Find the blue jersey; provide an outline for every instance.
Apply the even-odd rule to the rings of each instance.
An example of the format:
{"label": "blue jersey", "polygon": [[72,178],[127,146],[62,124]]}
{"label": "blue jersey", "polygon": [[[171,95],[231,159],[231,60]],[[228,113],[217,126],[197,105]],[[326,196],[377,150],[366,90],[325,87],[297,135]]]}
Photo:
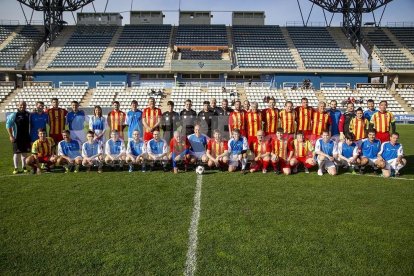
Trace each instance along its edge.
{"label": "blue jersey", "polygon": [[93,141],[92,143],[85,142],[82,146],[82,156],[90,158],[94,156],[96,156],[102,153],[102,147],[101,143],[97,141]]}
{"label": "blue jersey", "polygon": [[192,152],[203,153],[206,151],[207,140],[207,136],[203,135],[205,134],[200,134],[200,136],[198,137],[194,134],[192,134],[188,136],[188,140],[190,144]]}
{"label": "blue jersey", "polygon": [[332,136],[337,135],[339,135],[339,121],[342,114],[339,110],[335,109],[337,110],[328,110],[328,112],[330,116],[332,121],[331,130],[331,134]]}
{"label": "blue jersey", "polygon": [[338,153],[337,146],[337,145],[333,140],[329,140],[329,141],[325,143],[323,139],[321,138],[317,140],[315,146],[315,152],[322,152],[332,157],[334,155]]}
{"label": "blue jersey", "polygon": [[349,145],[345,142],[340,142],[338,145],[338,153],[347,158],[350,158],[354,156],[354,155],[358,155],[358,148],[355,143],[353,143],[350,145]]}
{"label": "blue jersey", "polygon": [[228,142],[228,152],[233,155],[240,154],[244,151],[248,150],[248,143],[246,137],[241,136],[238,140],[236,140],[233,138],[231,138]]}
{"label": "blue jersey", "polygon": [[38,138],[38,129],[41,128],[46,129],[46,127],[48,123],[48,114],[44,112],[40,113],[34,112],[30,114],[30,131],[31,141],[33,142],[37,140]]}
{"label": "blue jersey", "polygon": [[127,114],[126,123],[128,126],[128,138],[132,138],[132,135],[133,131],[138,130],[140,134],[141,139],[143,134],[142,117],[142,111],[139,110],[135,111],[130,110]]}
{"label": "blue jersey", "polygon": [[379,152],[381,147],[381,143],[380,140],[375,139],[372,143],[366,138],[367,139],[364,139],[361,145],[361,150],[362,154],[361,155],[368,158],[373,159],[377,158],[377,156]]}
{"label": "blue jersey", "polygon": [[77,140],[72,140],[68,142],[64,140],[62,140],[58,145],[58,154],[64,156],[66,156],[73,159],[79,156],[81,156],[80,150],[80,146]]}
{"label": "blue jersey", "polygon": [[146,152],[145,147],[145,142],[142,140],[141,139],[136,142],[132,139],[128,141],[127,152],[129,154],[136,156],[138,156]]}
{"label": "blue jersey", "polygon": [[90,119],[89,125],[89,129],[95,132],[98,130],[102,131],[106,129],[107,121],[103,116],[101,117],[92,116]]}
{"label": "blue jersey", "polygon": [[384,160],[388,161],[396,158],[400,156],[403,156],[403,148],[401,144],[399,143],[394,144],[396,145],[392,145],[389,141],[382,144],[381,147],[380,153]]}
{"label": "blue jersey", "polygon": [[118,155],[122,153],[125,153],[125,145],[123,140],[119,139],[115,141],[113,139],[109,139],[106,143],[105,148],[105,154],[114,155]]}
{"label": "blue jersey", "polygon": [[372,115],[376,113],[377,112],[379,111],[377,109],[371,110],[368,109],[364,111],[363,117],[367,119],[370,122]]}
{"label": "blue jersey", "polygon": [[66,119],[66,123],[69,127],[69,130],[75,130],[73,131],[83,130],[84,128],[85,119],[85,115],[84,111],[80,110],[76,113],[72,111],[67,114]]}
{"label": "blue jersey", "polygon": [[156,155],[159,155],[164,154],[168,152],[168,149],[166,141],[164,139],[160,139],[157,141],[154,139],[150,139],[152,140],[148,141],[147,148],[148,153]]}

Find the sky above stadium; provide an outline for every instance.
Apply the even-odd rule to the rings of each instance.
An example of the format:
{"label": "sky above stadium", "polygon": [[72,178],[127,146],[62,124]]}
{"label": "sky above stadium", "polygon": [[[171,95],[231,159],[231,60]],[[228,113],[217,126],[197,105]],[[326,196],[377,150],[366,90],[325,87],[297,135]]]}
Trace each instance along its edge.
{"label": "sky above stadium", "polygon": [[[254,1],[236,0],[181,0],[180,10],[196,10],[213,11],[212,24],[231,24],[231,11],[265,11],[266,17],[266,24],[272,24],[284,26],[288,22],[296,22],[301,25],[302,20],[297,1],[293,0],[258,0]],[[164,23],[174,25],[178,25],[178,16],[179,0],[109,0],[106,10],[108,12],[121,12],[123,17],[123,24],[129,24],[129,13],[132,3],[132,10],[163,10],[165,14]],[[414,0],[394,0],[386,8],[382,21],[382,25],[386,25],[389,22],[413,22]],[[25,18],[19,4],[16,0],[0,0],[0,20],[19,20],[20,24],[25,24]],[[309,18],[309,22],[322,25],[325,20],[321,8],[315,6],[312,13]],[[304,20],[306,21],[312,5],[308,0],[299,0],[303,12]],[[107,0],[95,0],[94,5],[97,12],[104,12]],[[34,12],[33,17],[33,24],[38,24],[43,20],[43,16],[41,12]],[[338,14],[333,17],[332,26],[338,26],[342,20],[341,14]],[[64,16],[64,20],[70,24],[74,24],[74,20],[70,12]],[[363,18],[363,22],[372,22],[373,18],[372,14],[366,14]],[[93,12],[94,9],[91,3],[82,10],[85,12]],[[383,10],[382,7],[375,12],[375,18],[379,19]],[[31,17],[31,9],[25,7],[24,10],[28,19]],[[331,14],[327,14],[328,22]]]}

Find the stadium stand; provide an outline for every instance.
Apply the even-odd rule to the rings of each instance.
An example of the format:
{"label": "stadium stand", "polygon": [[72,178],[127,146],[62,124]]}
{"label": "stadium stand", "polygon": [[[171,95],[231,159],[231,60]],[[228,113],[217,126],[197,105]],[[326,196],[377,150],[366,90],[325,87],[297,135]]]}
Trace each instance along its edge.
{"label": "stadium stand", "polygon": [[414,69],[414,64],[395,44],[387,35],[381,28],[363,28],[364,36],[366,44],[376,53],[383,63],[386,68],[392,70]]}
{"label": "stadium stand", "polygon": [[9,85],[5,86],[0,86],[0,103],[1,103],[5,100],[7,96],[11,94],[14,88],[14,86],[12,85]]}
{"label": "stadium stand", "polygon": [[164,87],[155,86],[153,87],[133,87],[129,89],[119,92],[116,96],[115,100],[120,101],[120,109],[124,111],[130,109],[132,99],[138,101],[138,109],[144,109],[148,104],[148,97],[154,97],[155,101],[155,107],[161,107],[160,103],[162,96],[160,95],[150,95],[151,90],[157,91],[161,90],[162,91]]}
{"label": "stadium stand", "polygon": [[403,27],[405,28],[399,27],[394,27],[392,28],[388,28],[395,37],[409,50],[412,55],[414,55],[414,28],[412,27]]}
{"label": "stadium stand", "polygon": [[384,100],[388,102],[388,110],[394,113],[395,114],[407,114],[407,113],[404,109],[396,100],[386,88],[358,88],[356,91],[359,96],[360,97],[364,100],[364,104],[361,105],[362,109],[366,107],[366,101],[369,99],[373,99],[377,105],[380,101]]}
{"label": "stadium stand", "polygon": [[286,90],[285,91],[286,99],[292,101],[294,106],[300,106],[301,104],[301,100],[304,96],[305,97],[309,100],[308,101],[309,106],[316,108],[318,104],[319,101],[313,89],[302,89],[296,90],[288,89]]}
{"label": "stadium stand", "polygon": [[397,88],[396,91],[407,104],[409,107],[413,108],[414,106],[414,88]]}
{"label": "stadium stand", "polygon": [[24,66],[21,63],[26,61],[30,56],[34,52],[39,48],[42,42],[43,37],[43,33],[36,27],[31,25],[26,25],[17,34],[4,48],[0,50],[0,67],[15,68]]}
{"label": "stadium stand", "polygon": [[50,68],[68,67],[83,68],[93,68],[97,66],[105,51],[112,39],[118,27],[114,26],[78,26],[69,40],[54,59],[48,66]]}
{"label": "stadium stand", "polygon": [[323,87],[322,86],[321,91],[323,93],[327,103],[328,105],[332,100],[336,100],[338,104],[338,108],[341,107],[346,100],[351,97],[357,97],[353,90],[349,89],[345,87]]}
{"label": "stadium stand", "polygon": [[[204,101],[208,101],[212,98],[216,98],[218,107],[222,99],[226,98],[230,102],[238,97],[235,95],[230,95],[230,92],[222,92],[222,87],[209,87],[208,89],[199,87],[176,87],[172,89],[171,100],[175,103],[174,107],[174,111],[179,112],[184,109],[185,102],[188,98],[192,100],[192,107],[197,113],[202,110]],[[236,91],[236,87],[227,87],[227,91]]]}
{"label": "stadium stand", "polygon": [[222,58],[222,53],[219,51],[195,51],[183,49],[181,51],[181,60],[221,60]]}
{"label": "stadium stand", "polygon": [[233,37],[238,66],[242,68],[245,67],[280,68],[285,68],[290,69],[298,67],[294,60],[282,33],[279,26],[233,26]]}
{"label": "stadium stand", "polygon": [[224,25],[181,25],[177,27],[176,39],[175,40],[175,45],[180,46],[228,46],[226,26]]}
{"label": "stadium stand", "polygon": [[169,43],[171,31],[171,25],[147,25],[143,26],[131,25],[124,26],[115,48],[111,54],[108,61],[104,67],[147,67],[151,68],[156,67],[163,67],[165,62],[167,50]]}
{"label": "stadium stand", "polygon": [[27,110],[30,111],[34,110],[36,105],[36,101],[42,101],[45,103],[45,107],[49,107],[51,99],[55,97],[59,99],[59,103],[60,107],[64,108],[68,108],[71,106],[71,102],[75,100],[76,101],[81,102],[88,88],[87,86],[83,86],[63,87],[55,89],[51,86],[27,86],[22,89],[6,107],[6,112],[10,112],[15,111],[18,103],[23,100],[27,102]]}
{"label": "stadium stand", "polygon": [[264,109],[268,107],[268,103],[263,99],[268,96],[271,97],[275,98],[276,102],[276,107],[280,109],[283,108],[286,100],[284,95],[282,91],[280,90],[275,89],[271,89],[268,87],[246,87],[245,90],[246,95],[247,99],[251,102],[257,102],[258,104],[259,109]]}
{"label": "stadium stand", "polygon": [[317,68],[326,69],[353,69],[353,65],[337,44],[325,27],[287,27],[290,36],[302,59],[306,68],[311,69]]}

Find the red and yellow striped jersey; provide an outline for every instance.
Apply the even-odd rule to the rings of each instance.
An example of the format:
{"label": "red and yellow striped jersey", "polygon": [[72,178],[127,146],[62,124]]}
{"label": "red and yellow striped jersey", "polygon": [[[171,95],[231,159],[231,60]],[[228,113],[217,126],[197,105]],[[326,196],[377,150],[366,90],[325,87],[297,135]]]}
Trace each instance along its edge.
{"label": "red and yellow striped jersey", "polygon": [[50,156],[53,154],[53,150],[52,149],[55,145],[55,144],[54,140],[50,137],[46,137],[46,140],[44,141],[40,141],[40,139],[37,140],[33,143],[32,148],[32,153],[35,154],[40,157],[45,157]]}
{"label": "red and yellow striped jersey", "polygon": [[298,158],[304,157],[308,157],[312,156],[312,153],[314,149],[311,142],[308,140],[307,140],[300,142],[296,139],[293,142],[294,153],[295,157],[300,157]]}
{"label": "red and yellow striped jersey", "polygon": [[170,151],[171,153],[180,154],[184,151],[189,148],[189,143],[187,139],[188,138],[182,138],[179,143],[174,137],[173,137],[170,142]]}
{"label": "red and yellow striped jersey", "polygon": [[264,129],[267,135],[268,134],[275,134],[278,127],[279,121],[279,110],[275,108],[276,109],[267,108],[262,111],[262,118],[264,122]]}
{"label": "red and yellow striped jersey", "polygon": [[295,131],[295,114],[292,110],[292,112],[288,112],[285,110],[283,110],[279,112],[280,124],[286,134],[293,134]]}
{"label": "red and yellow striped jersey", "polygon": [[67,113],[68,113],[67,110],[60,108],[52,108],[47,111],[47,112],[49,119],[49,123],[50,129],[49,134],[54,135],[61,134],[65,128],[65,121]]}
{"label": "red and yellow striped jersey", "polygon": [[349,127],[349,131],[353,133],[355,136],[355,140],[357,140],[357,141],[361,139],[367,138],[367,131],[369,127],[369,123],[367,119],[365,118],[363,118],[359,119],[355,117],[351,119]]}
{"label": "red and yellow striped jersey", "polygon": [[383,112],[377,111],[379,112],[374,113],[371,118],[371,124],[373,124],[377,132],[389,132],[390,130],[390,124],[395,122],[395,118],[393,114],[390,112],[389,111]]}
{"label": "red and yellow striped jersey", "polygon": [[329,130],[329,125],[333,124],[332,123],[332,120],[330,116],[329,117],[329,113],[325,112],[322,113],[318,111],[314,111],[313,113],[312,120],[312,134],[317,135],[321,135],[323,131],[328,130]]}
{"label": "red and yellow striped jersey", "polygon": [[119,111],[114,110],[108,113],[108,124],[110,128],[110,130],[117,130],[119,133],[120,137],[123,137],[123,126],[125,125],[126,121],[126,114],[123,112],[119,110]]}
{"label": "red and yellow striped jersey", "polygon": [[297,106],[295,110],[296,114],[297,126],[297,131],[307,131],[311,130],[311,125],[312,119],[313,109],[310,107],[305,108],[301,106]]}
{"label": "red and yellow striped jersey", "polygon": [[248,111],[246,115],[246,122],[247,136],[250,137],[255,137],[257,136],[257,132],[258,130],[262,130],[262,116],[261,112],[257,111],[257,112]]}
{"label": "red and yellow striped jersey", "polygon": [[[148,107],[143,110],[142,120],[151,128],[152,128],[156,125],[159,120],[161,120],[162,114],[161,109],[157,108],[152,108]],[[146,132],[150,132],[152,130],[150,129],[145,129]],[[159,127],[157,127],[157,130],[159,130]]]}
{"label": "red and yellow striped jersey", "polygon": [[230,113],[229,120],[229,128],[230,130],[239,129],[242,134],[245,134],[245,121],[246,115],[245,111],[241,110],[243,111],[234,111]]}
{"label": "red and yellow striped jersey", "polygon": [[291,143],[290,144],[287,140],[281,139],[283,140],[276,139],[272,141],[272,153],[278,156],[279,158],[284,159],[286,160],[288,156],[288,153],[292,150]]}
{"label": "red and yellow striped jersey", "polygon": [[271,151],[271,147],[269,143],[265,141],[259,142],[260,141],[256,141],[253,143],[252,150],[255,156],[261,155],[266,153],[270,153]]}
{"label": "red and yellow striped jersey", "polygon": [[219,142],[214,139],[210,139],[207,145],[207,149],[209,152],[209,154],[215,158],[223,153],[228,150],[228,142],[224,140],[223,140]]}

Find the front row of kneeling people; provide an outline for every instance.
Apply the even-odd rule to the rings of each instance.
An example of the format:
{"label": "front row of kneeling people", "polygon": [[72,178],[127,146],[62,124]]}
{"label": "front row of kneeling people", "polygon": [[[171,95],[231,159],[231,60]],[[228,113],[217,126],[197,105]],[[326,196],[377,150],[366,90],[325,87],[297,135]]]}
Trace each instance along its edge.
{"label": "front row of kneeling people", "polygon": [[325,171],[331,175],[336,175],[339,168],[349,169],[353,173],[364,173],[365,167],[372,167],[374,172],[381,170],[383,177],[398,176],[401,170],[406,164],[402,145],[398,142],[399,133],[392,133],[389,141],[382,143],[375,136],[375,130],[368,130],[368,138],[355,141],[355,135],[351,133],[346,134],[345,139],[340,141],[331,137],[328,131],[323,131],[321,137],[313,143],[304,133],[299,131],[294,138],[286,137],[282,128],[277,129],[275,137],[266,137],[264,131],[258,130],[256,139],[249,143],[246,137],[242,136],[238,129],[233,130],[230,141],[223,140],[220,131],[214,129],[212,139],[200,132],[200,125],[195,125],[193,134],[183,138],[180,132],[176,131],[169,144],[162,138],[158,130],[153,131],[153,138],[146,143],[142,140],[138,131],[134,131],[131,139],[124,143],[117,130],[111,130],[110,139],[103,143],[95,138],[92,131],[87,132],[87,141],[81,146],[78,141],[71,139],[69,130],[64,130],[62,134],[63,140],[58,143],[56,156],[54,139],[46,136],[46,129],[39,129],[39,139],[32,144],[32,154],[27,159],[26,163],[33,168],[33,173],[41,174],[42,162],[48,171],[54,165],[63,166],[66,172],[78,172],[82,165],[89,172],[94,165],[101,174],[104,164],[113,169],[117,168],[122,169],[126,162],[131,173],[138,165],[143,172],[154,169],[155,165],[160,165],[165,172],[169,171],[169,163],[174,173],[178,173],[179,169],[187,171],[189,166],[196,164],[233,172],[239,169],[243,173],[261,171],[265,173],[271,170],[277,174],[282,173],[286,175],[297,172],[302,166],[305,173],[309,173],[310,168],[318,166],[317,174],[322,176]]}

